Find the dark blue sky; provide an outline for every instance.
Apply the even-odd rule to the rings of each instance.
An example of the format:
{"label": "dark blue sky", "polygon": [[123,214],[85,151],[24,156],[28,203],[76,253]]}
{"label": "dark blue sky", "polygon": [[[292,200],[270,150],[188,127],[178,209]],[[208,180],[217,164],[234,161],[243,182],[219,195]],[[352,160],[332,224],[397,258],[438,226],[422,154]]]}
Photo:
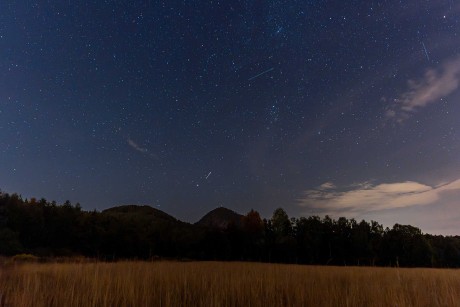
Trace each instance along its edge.
{"label": "dark blue sky", "polygon": [[397,222],[421,227],[426,232],[460,235],[460,141],[459,137],[460,123],[460,4],[451,0],[431,1],[85,1],[4,1],[0,3],[0,187],[3,191],[51,200],[80,202],[85,209],[102,209],[119,204],[149,204],[186,221],[193,222],[213,208],[223,206],[244,213],[254,208],[267,217],[280,205],[292,216],[327,214],[376,220],[390,226]]}

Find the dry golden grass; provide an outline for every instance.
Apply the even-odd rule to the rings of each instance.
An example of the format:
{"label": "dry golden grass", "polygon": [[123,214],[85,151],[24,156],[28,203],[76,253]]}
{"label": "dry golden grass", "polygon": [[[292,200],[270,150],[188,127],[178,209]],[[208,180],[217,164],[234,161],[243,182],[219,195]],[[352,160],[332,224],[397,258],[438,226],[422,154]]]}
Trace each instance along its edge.
{"label": "dry golden grass", "polygon": [[0,274],[0,291],[3,297],[6,293],[6,306],[180,306],[460,306],[460,272],[455,270],[423,269],[372,268],[364,267],[329,267],[249,263],[201,262],[119,262],[117,263],[67,263],[49,264],[27,263],[2,267]]}

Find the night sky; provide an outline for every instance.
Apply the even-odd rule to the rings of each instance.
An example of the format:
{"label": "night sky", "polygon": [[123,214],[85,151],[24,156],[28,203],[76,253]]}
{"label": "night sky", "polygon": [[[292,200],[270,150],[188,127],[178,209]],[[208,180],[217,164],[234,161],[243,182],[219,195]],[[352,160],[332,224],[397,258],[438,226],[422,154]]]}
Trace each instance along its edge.
{"label": "night sky", "polygon": [[187,222],[195,222],[208,211],[223,206],[244,214],[252,208],[269,218],[276,207],[283,207],[290,216],[330,215],[377,221],[391,227],[394,223],[411,224],[429,233],[460,234],[460,4],[453,0],[363,1],[98,1],[0,1],[0,187],[2,191],[62,202],[68,199],[88,210],[100,210],[121,204],[149,204]]}

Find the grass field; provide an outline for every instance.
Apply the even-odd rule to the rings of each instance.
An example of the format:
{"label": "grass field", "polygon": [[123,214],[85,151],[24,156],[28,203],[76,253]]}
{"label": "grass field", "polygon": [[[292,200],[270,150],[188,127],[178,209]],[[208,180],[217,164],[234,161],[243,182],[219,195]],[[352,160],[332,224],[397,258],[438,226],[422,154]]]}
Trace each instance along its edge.
{"label": "grass field", "polygon": [[331,267],[245,263],[203,262],[120,262],[116,263],[37,263],[11,264],[0,268],[0,302],[7,306],[168,306],[458,306],[460,302],[460,272],[455,270],[429,269],[412,269],[349,267]]}

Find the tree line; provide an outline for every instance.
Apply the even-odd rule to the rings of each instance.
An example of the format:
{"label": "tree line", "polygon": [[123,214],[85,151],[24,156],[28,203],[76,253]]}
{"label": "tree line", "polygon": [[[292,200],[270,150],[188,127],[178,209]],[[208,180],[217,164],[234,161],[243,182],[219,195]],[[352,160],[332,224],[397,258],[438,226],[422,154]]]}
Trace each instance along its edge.
{"label": "tree line", "polygon": [[198,260],[251,261],[307,264],[424,267],[460,267],[460,237],[423,234],[419,228],[408,225],[395,224],[392,228],[385,228],[377,222],[358,221],[342,217],[336,220],[326,216],[322,218],[317,216],[290,218],[282,208],[276,209],[270,219],[262,219],[257,211],[252,210],[240,218],[240,222],[228,224],[225,228],[207,227],[181,222],[161,211],[145,206],[126,206],[103,211],[84,211],[78,203],[74,205],[67,201],[61,205],[44,200],[22,199],[18,194],[0,193],[0,254],[8,256],[23,253],[29,253],[39,256],[82,256],[98,258],[102,260],[167,258]]}

